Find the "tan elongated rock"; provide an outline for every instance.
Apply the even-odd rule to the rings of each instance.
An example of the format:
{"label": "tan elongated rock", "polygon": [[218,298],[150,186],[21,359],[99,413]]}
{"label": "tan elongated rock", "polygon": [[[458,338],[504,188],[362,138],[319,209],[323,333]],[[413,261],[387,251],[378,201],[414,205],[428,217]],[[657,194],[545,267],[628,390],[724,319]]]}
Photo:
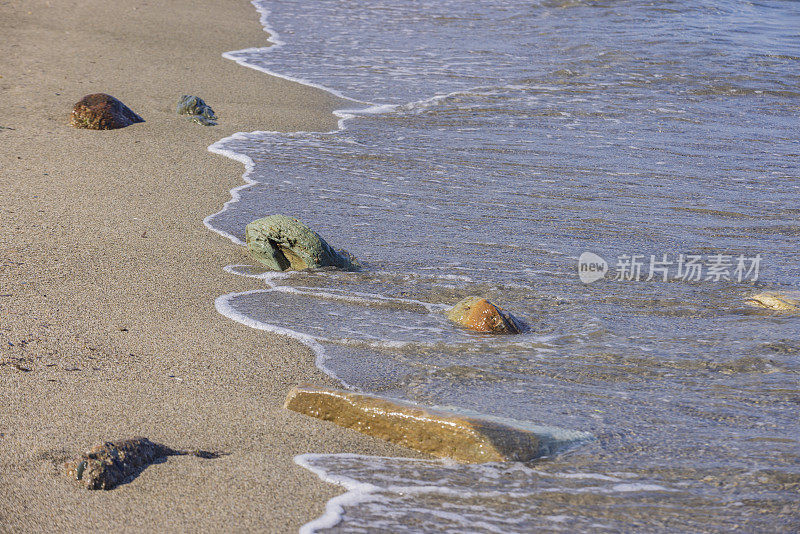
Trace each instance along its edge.
{"label": "tan elongated rock", "polygon": [[788,291],[784,292],[765,292],[754,295],[745,301],[749,305],[755,307],[763,308],[785,313],[800,313],[800,291]]}
{"label": "tan elongated rock", "polygon": [[246,242],[251,255],[261,263],[274,270],[283,271],[333,266],[346,270],[357,270],[358,266],[354,258],[344,251],[336,251],[315,232],[302,222],[294,218],[276,214],[253,221],[246,226]]}
{"label": "tan elongated rock", "polygon": [[531,425],[512,420],[492,417],[469,412],[458,412],[437,408],[424,407],[413,403],[336,389],[311,386],[298,386],[288,394],[284,406],[288,409],[351,429],[418,451],[467,463],[476,463],[510,461],[527,461],[544,456],[548,456],[575,444],[593,439],[592,434],[543,426]]}
{"label": "tan elongated rock", "polygon": [[499,334],[518,334],[521,330],[520,324],[513,316],[486,299],[478,296],[470,296],[460,301],[447,312],[447,317],[456,324],[475,331]]}

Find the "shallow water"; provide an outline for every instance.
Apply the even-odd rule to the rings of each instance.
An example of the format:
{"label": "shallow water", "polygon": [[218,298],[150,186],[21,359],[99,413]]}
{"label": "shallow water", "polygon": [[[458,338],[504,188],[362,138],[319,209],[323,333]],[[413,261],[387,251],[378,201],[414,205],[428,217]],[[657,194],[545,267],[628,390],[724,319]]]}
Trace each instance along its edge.
{"label": "shallow water", "polygon": [[[800,232],[800,141],[796,135],[800,105],[800,4],[793,2],[513,2],[260,2],[255,2],[279,46],[228,53],[242,64],[323,87],[354,100],[340,131],[325,133],[241,133],[210,148],[249,164],[248,185],[206,224],[240,243],[247,222],[273,212],[296,216],[362,261],[361,273],[326,271],[264,277],[265,290],[220,296],[217,309],[235,320],[296,336],[317,350],[319,366],[351,387],[431,405],[449,405],[495,415],[592,432],[598,439],[566,454],[529,465],[454,466],[442,463],[336,455],[302,457],[298,462],[353,491],[319,523],[306,526],[356,532],[382,527],[394,531],[660,530],[665,531],[791,530],[800,527],[800,426],[796,415],[800,401],[800,319],[747,308],[745,298],[756,291],[799,288],[797,243]],[[521,336],[495,337],[467,333],[448,324],[441,311],[470,293],[487,296],[522,319],[528,327]],[[589,250],[608,260],[607,278],[586,285],[578,279],[578,257]],[[624,256],[641,255],[641,276],[620,276]],[[695,255],[703,271],[680,277],[678,261]],[[258,267],[233,266],[230,273],[260,277]]]}

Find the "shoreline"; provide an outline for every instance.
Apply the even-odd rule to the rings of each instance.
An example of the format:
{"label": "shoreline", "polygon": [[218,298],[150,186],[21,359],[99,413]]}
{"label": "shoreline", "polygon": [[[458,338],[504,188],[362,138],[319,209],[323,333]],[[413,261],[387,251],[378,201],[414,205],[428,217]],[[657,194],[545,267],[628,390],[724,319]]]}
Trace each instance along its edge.
{"label": "shoreline", "polygon": [[[209,0],[172,2],[168,7],[125,7],[96,0],[73,2],[17,1],[0,4],[0,26],[7,38],[2,46],[6,62],[0,71],[0,127],[0,162],[2,184],[0,266],[0,531],[17,531],[143,528],[150,530],[223,529],[294,530],[323,514],[328,500],[344,492],[293,463],[296,454],[346,452],[392,456],[407,455],[404,449],[282,409],[285,392],[302,381],[338,385],[315,367],[313,353],[299,342],[236,324],[217,312],[213,300],[221,294],[263,287],[259,282],[225,273],[225,265],[250,262],[247,252],[205,228],[203,218],[219,209],[243,176],[239,162],[208,152],[208,146],[236,132],[270,129],[285,131],[336,129],[342,101],[323,91],[243,67],[220,54],[268,43],[257,13],[246,0],[222,7]],[[141,435],[172,447],[212,449],[226,454],[218,460],[179,456],[147,468],[133,481],[111,492],[89,492],[70,483],[59,464],[103,441]],[[100,132],[74,129],[67,123],[72,104],[92,92],[106,92],[120,99],[147,121],[120,130]],[[197,94],[220,115],[219,127],[203,127],[177,117],[174,107],[181,94]]]}

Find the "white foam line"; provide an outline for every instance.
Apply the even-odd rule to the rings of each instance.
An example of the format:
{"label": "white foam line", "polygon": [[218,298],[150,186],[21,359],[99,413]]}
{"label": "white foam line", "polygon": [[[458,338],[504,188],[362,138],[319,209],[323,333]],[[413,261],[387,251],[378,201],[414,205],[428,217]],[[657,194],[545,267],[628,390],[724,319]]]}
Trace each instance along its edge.
{"label": "white foam line", "polygon": [[[393,487],[385,489],[372,484],[361,482],[349,477],[341,475],[334,475],[325,469],[313,464],[314,459],[329,457],[361,459],[369,460],[378,458],[382,461],[389,460],[401,460],[405,462],[417,462],[432,463],[431,460],[404,458],[396,458],[376,457],[345,453],[332,455],[308,453],[295,456],[294,463],[314,473],[324,482],[341,486],[347,490],[344,494],[338,496],[328,501],[323,515],[303,525],[299,530],[299,534],[313,534],[321,530],[332,528],[341,522],[345,506],[352,506],[373,499],[373,494],[380,491],[410,491],[419,490],[418,493],[438,492],[444,488],[436,487],[424,487],[420,488],[404,487]],[[447,465],[443,461],[441,465]]]}
{"label": "white foam line", "polygon": [[406,299],[398,297],[388,297],[378,294],[355,291],[350,291],[346,294],[330,291],[318,291],[313,288],[303,286],[285,287],[277,288],[286,292],[345,301],[370,304],[377,304],[381,302],[387,302],[418,306],[425,308],[430,313],[435,313],[438,311],[449,308],[448,306],[435,304],[422,301],[415,299]]}
{"label": "white foam line", "polygon": [[[463,275],[445,274],[421,274],[413,272],[400,272],[394,271],[376,270],[375,273],[379,275],[395,277],[417,278],[439,280],[437,279],[450,280],[456,280],[461,281],[472,282],[475,280],[468,276]],[[428,270],[428,268],[422,268]]]}
{"label": "white foam line", "polygon": [[550,476],[558,478],[571,479],[590,479],[606,481],[613,482],[622,482],[622,480],[618,478],[596,473],[560,473],[552,473],[543,476]]}
{"label": "white foam line", "polygon": [[[378,486],[357,481],[351,478],[340,475],[332,475],[325,469],[312,465],[311,461],[327,455],[315,454],[303,454],[294,457],[295,463],[317,475],[322,481],[344,487],[348,492],[331,499],[327,502],[325,511],[322,516],[303,525],[299,530],[299,534],[312,534],[321,530],[331,528],[340,523],[344,512],[344,506],[355,505],[370,499],[372,494],[380,490]],[[338,456],[359,457],[359,455],[336,455]]]}
{"label": "white foam line", "polygon": [[211,220],[215,217],[227,211],[231,205],[237,203],[240,199],[240,192],[244,189],[251,187],[258,182],[250,178],[255,165],[254,161],[249,156],[222,148],[223,144],[229,140],[237,137],[238,133],[223,139],[209,146],[208,149],[210,152],[224,156],[240,162],[245,166],[245,171],[242,177],[245,183],[230,190],[231,199],[227,201],[219,212],[210,215],[203,219],[203,223],[208,229],[221,235],[229,239],[237,245],[245,246],[247,244],[237,237],[211,225]]}
{"label": "white foam line", "polygon": [[315,355],[315,363],[316,367],[351,390],[360,391],[359,389],[346,383],[337,376],[335,372],[325,366],[325,362],[328,358],[318,338],[286,328],[262,322],[240,313],[230,304],[231,299],[256,293],[274,292],[274,288],[231,293],[223,295],[215,299],[215,307],[218,312],[227,318],[254,329],[271,332],[292,338],[307,346]]}
{"label": "white foam line", "polygon": [[[443,467],[458,467],[459,465],[440,460],[377,457],[347,453],[331,454],[319,454],[309,453],[295,456],[294,463],[317,475],[323,482],[342,486],[347,492],[328,501],[325,512],[319,517],[302,526],[299,530],[300,534],[313,534],[319,531],[331,528],[340,523],[345,512],[345,506],[354,506],[375,499],[375,493],[384,492],[403,495],[412,494],[434,494],[464,498],[491,498],[495,497],[516,498],[526,498],[530,496],[528,492],[495,490],[489,491],[479,491],[461,490],[443,486],[429,485],[410,486],[390,485],[383,487],[359,481],[348,476],[331,474],[328,470],[315,464],[314,460],[330,458],[343,458],[368,461],[377,460],[383,462],[390,460],[413,463],[436,463]],[[557,488],[542,488],[541,493],[557,493],[564,492],[572,494],[594,493],[599,494],[639,492],[665,492],[674,491],[659,485],[651,484],[633,483],[629,484],[614,484],[609,487],[595,486],[569,489]],[[552,476],[567,475],[566,478],[594,478],[615,481],[619,479],[596,474],[577,475],[567,474],[549,474],[530,469],[522,464],[516,465],[533,475],[544,476]],[[478,465],[474,469],[481,469],[485,466]]]}
{"label": "white foam line", "polygon": [[289,278],[291,272],[267,271],[263,273],[255,274],[244,273],[236,271],[236,267],[250,267],[245,265],[228,265],[222,269],[229,274],[262,280],[273,290],[289,294],[315,297],[319,298],[372,305],[387,302],[419,306],[425,309],[432,314],[449,307],[434,304],[414,299],[405,299],[397,297],[387,297],[377,294],[353,291],[348,294],[340,293],[334,290],[328,291],[320,291],[314,288],[303,286],[278,286],[272,281]]}
{"label": "white foam line", "polygon": [[252,274],[240,272],[235,269],[239,267],[252,268],[252,266],[247,264],[234,264],[223,267],[223,271],[234,275],[264,280],[267,285],[271,287],[275,287],[271,280],[287,279],[291,276],[291,272],[277,271],[267,271],[257,274]]}
{"label": "white foam line", "polygon": [[272,45],[268,47],[254,47],[223,53],[222,57],[233,61],[242,66],[263,72],[269,75],[325,91],[338,97],[359,104],[363,104],[363,107],[337,110],[332,113],[340,118],[338,129],[343,130],[342,122],[358,114],[368,114],[381,113],[395,109],[400,106],[395,104],[377,104],[356,99],[347,96],[335,89],[303,79],[276,72],[261,66],[255,65],[237,57],[233,54],[251,52],[268,53],[287,44],[280,39],[278,32],[269,25],[269,16],[270,12],[263,0],[250,0],[260,16],[260,22],[264,31],[269,34],[267,39]]}
{"label": "white foam line", "polygon": [[251,64],[242,59],[235,57],[234,54],[241,52],[258,52],[262,53],[271,51],[269,49],[285,46],[286,43],[281,40],[277,31],[271,27],[268,20],[270,12],[264,3],[258,0],[251,0],[251,4],[253,5],[260,16],[259,20],[264,30],[268,35],[267,41],[272,45],[269,47],[254,47],[223,53],[222,57],[235,61],[239,65],[257,70],[274,76],[305,85],[321,89],[331,93],[341,98],[357,102],[359,101],[347,97],[335,90],[297,78],[274,72],[262,67]]}

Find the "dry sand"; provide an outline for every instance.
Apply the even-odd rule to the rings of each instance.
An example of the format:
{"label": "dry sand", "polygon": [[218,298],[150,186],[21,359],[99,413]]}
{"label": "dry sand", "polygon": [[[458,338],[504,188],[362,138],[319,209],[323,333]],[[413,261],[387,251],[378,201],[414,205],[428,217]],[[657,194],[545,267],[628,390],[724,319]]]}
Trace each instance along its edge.
{"label": "dry sand", "polygon": [[[281,408],[290,387],[305,381],[336,385],[314,367],[311,352],[292,340],[248,329],[217,314],[212,303],[216,295],[259,287],[259,282],[223,273],[225,264],[250,262],[245,250],[206,229],[200,221],[229,199],[228,189],[241,183],[242,165],[206,151],[208,145],[236,131],[332,129],[337,100],[323,92],[246,69],[220,57],[223,51],[268,44],[255,11],[248,1],[180,0],[147,3],[100,0],[0,0],[0,127],[0,151],[0,527],[0,531],[183,530],[290,532],[322,513],[326,500],[342,491],[293,464],[293,455],[306,452],[352,452],[397,455],[403,450]],[[62,472],[60,462],[103,440],[141,435],[173,447],[224,451],[223,458],[171,457],[115,490],[91,492],[73,485]],[[113,94],[146,119],[145,123],[114,131],[73,130],[67,123],[72,104],[93,91]],[[178,96],[187,93],[202,96],[220,116],[220,126],[204,128],[174,115]]]}

